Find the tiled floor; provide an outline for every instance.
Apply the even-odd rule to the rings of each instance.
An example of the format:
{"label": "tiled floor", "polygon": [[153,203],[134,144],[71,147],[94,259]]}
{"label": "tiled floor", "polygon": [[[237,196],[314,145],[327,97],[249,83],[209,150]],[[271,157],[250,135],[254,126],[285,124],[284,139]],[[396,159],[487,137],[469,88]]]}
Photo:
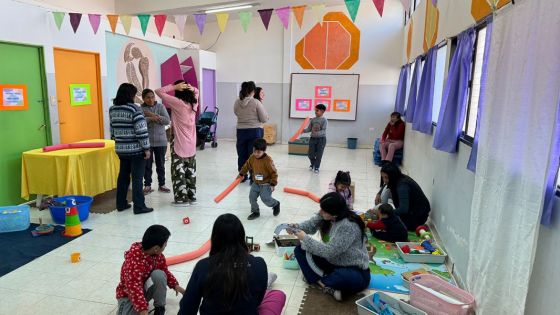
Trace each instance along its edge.
{"label": "tiled floor", "polygon": [[[306,189],[319,195],[326,192],[329,181],[333,179],[338,169],[349,170],[356,187],[355,209],[371,207],[379,182],[379,168],[373,165],[371,150],[349,150],[345,148],[326,147],[320,174],[308,172],[308,159],[303,156],[288,155],[288,145],[274,145],[267,148],[279,171],[279,185],[273,196],[281,202],[281,214],[277,217],[272,217],[272,210],[261,204],[261,217],[253,221],[245,220],[250,211],[248,196],[250,187],[248,183],[241,184],[217,205],[212,200],[237,176],[237,157],[234,142],[221,141],[217,149],[207,148],[197,153],[197,205],[180,208],[171,206],[172,194],[155,192],[147,196],[147,205],[156,208],[152,214],[134,215],[131,210],[121,213],[91,214],[81,227],[93,229],[89,233],[0,278],[0,314],[115,314],[116,305],[115,292],[124,253],[132,242],[140,240],[146,228],[153,224],[163,224],[172,232],[165,254],[171,256],[193,250],[209,239],[213,222],[218,215],[227,212],[235,214],[242,220],[248,236],[253,236],[255,241],[261,244],[261,251],[255,254],[266,259],[269,270],[278,274],[278,278],[272,288],[284,290],[287,296],[284,314],[297,314],[306,285],[301,279],[301,272],[283,269],[281,258],[276,256],[273,249],[264,244],[271,239],[274,228],[280,223],[299,222],[308,218],[319,209],[317,204],[305,197],[283,193],[282,188],[286,186]],[[183,287],[185,288],[196,261],[169,266]],[[167,314],[176,314],[180,297],[176,297],[173,290],[169,290],[167,300]],[[39,217],[50,223],[49,211],[40,212],[35,210],[32,214],[32,222],[38,222]],[[70,252],[80,252],[82,259],[78,264],[70,264]],[[185,226],[181,219],[188,215],[192,222]],[[169,162],[167,162],[167,179],[169,179]]]}

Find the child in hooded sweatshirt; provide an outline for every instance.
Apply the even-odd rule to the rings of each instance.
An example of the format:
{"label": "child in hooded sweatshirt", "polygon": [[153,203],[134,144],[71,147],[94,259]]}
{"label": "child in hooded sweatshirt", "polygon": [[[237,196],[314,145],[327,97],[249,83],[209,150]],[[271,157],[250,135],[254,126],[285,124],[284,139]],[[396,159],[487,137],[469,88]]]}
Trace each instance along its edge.
{"label": "child in hooded sweatshirt", "polygon": [[370,230],[372,235],[377,239],[389,242],[404,242],[408,241],[408,234],[406,226],[395,212],[393,206],[385,203],[380,205],[375,211],[379,219],[368,223],[367,226]]}
{"label": "child in hooded sweatshirt", "polygon": [[350,187],[351,181],[350,172],[338,171],[334,181],[330,182],[328,190],[330,192],[338,192],[345,200],[349,210],[353,210],[354,195],[353,197]]}

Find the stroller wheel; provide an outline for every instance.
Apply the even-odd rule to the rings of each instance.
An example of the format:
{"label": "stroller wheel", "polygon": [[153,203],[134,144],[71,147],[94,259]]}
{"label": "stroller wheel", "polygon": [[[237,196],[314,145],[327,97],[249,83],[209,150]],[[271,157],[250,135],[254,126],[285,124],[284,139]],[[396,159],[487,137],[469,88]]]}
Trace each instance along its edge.
{"label": "stroller wheel", "polygon": [[212,142],[211,145],[212,148],[216,148],[218,145],[218,143],[216,142]]}

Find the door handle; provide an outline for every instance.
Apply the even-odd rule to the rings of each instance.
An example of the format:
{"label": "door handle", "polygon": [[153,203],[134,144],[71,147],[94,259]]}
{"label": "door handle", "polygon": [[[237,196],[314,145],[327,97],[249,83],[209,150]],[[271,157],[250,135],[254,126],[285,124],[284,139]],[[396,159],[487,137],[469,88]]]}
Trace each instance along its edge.
{"label": "door handle", "polygon": [[65,122],[59,122],[59,125],[63,125],[67,123]]}
{"label": "door handle", "polygon": [[38,131],[42,130],[42,129],[46,128],[46,124],[42,124],[38,129]]}

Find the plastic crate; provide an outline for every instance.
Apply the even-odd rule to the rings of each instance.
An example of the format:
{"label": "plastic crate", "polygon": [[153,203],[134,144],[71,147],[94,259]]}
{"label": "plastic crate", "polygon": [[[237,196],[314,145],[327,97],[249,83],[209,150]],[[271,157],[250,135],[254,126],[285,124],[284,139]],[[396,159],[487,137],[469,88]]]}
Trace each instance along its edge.
{"label": "plastic crate", "polygon": [[296,246],[300,245],[300,241],[296,236],[292,235],[275,235],[274,238],[274,242],[277,256],[282,256],[287,252],[288,254],[293,253],[294,250]]}
{"label": "plastic crate", "polygon": [[410,303],[414,306],[426,312],[431,315],[466,315],[472,313],[475,307],[475,299],[473,295],[457,287],[434,275],[419,275],[411,278],[410,289]]}
{"label": "plastic crate", "polygon": [[407,245],[412,249],[421,244],[414,242],[396,242],[398,252],[402,259],[407,262],[420,263],[438,263],[440,264],[445,262],[447,255],[436,243],[432,243],[433,249],[439,249],[442,253],[442,255],[422,254],[408,254],[404,253],[401,249],[402,246]]}
{"label": "plastic crate", "polygon": [[0,207],[0,233],[13,232],[25,230],[30,226],[30,209],[28,205],[22,205],[20,206],[14,206]]}
{"label": "plastic crate", "polygon": [[[400,310],[404,311],[408,315],[427,315],[427,313],[403,301],[394,298],[389,295],[382,292],[377,292],[381,301],[385,302],[387,304],[392,308],[396,310]],[[378,314],[377,312],[373,311],[371,305],[373,305],[373,295],[376,293],[373,293],[355,301],[359,315],[365,315]]]}
{"label": "plastic crate", "polygon": [[[82,222],[88,219],[89,215],[90,208],[93,201],[93,198],[89,196],[77,196],[66,196],[62,197],[54,198],[54,201],[64,203],[69,199],[75,199],[77,204],[78,211],[80,222]],[[53,220],[56,224],[65,224],[65,206],[49,206],[50,213]]]}

